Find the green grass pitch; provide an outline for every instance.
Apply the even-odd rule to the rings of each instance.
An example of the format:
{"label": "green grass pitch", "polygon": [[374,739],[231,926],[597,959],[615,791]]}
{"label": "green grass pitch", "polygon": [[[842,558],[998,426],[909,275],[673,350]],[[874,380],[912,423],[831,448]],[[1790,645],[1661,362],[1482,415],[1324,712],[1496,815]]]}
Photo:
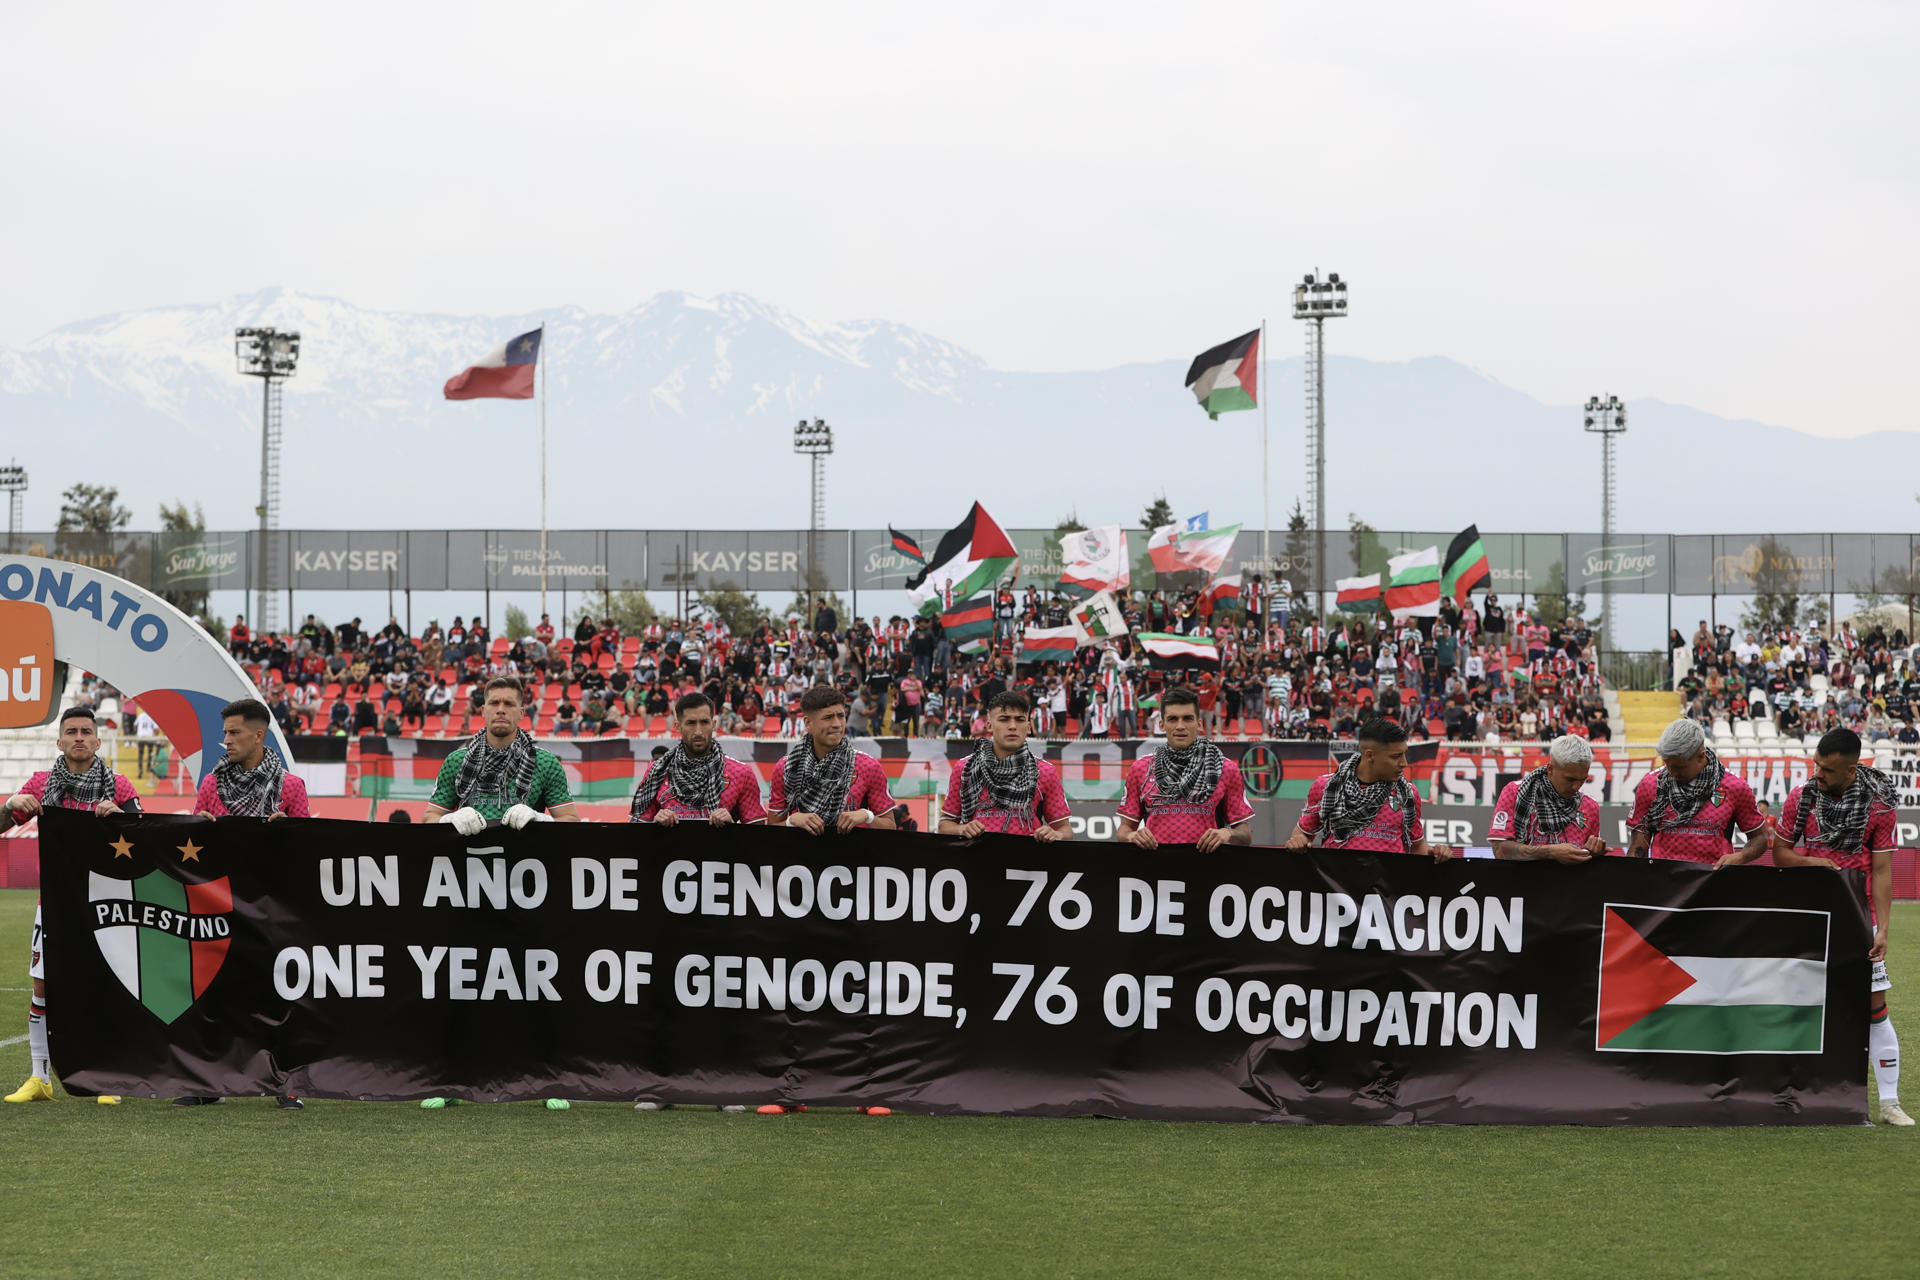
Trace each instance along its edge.
{"label": "green grass pitch", "polygon": [[[1461,1128],[1374,1129],[814,1114],[773,1118],[694,1111],[648,1114],[610,1103],[551,1113],[534,1104],[421,1111],[414,1105],[311,1102],[303,1113],[281,1114],[265,1098],[192,1111],[132,1099],[116,1109],[62,1096],[56,1103],[0,1107],[0,1274],[30,1276],[912,1276],[1662,1276],[1795,1277],[1898,1274],[1912,1264],[1920,1196],[1920,1130]],[[26,948],[34,894],[0,892],[0,1041],[25,1034]],[[1920,1002],[1901,998],[1920,986],[1920,905],[1895,916],[1893,1016],[1905,1032],[1909,1102],[1920,1101]],[[25,1042],[0,1048],[0,1085],[10,1090],[28,1071]]]}

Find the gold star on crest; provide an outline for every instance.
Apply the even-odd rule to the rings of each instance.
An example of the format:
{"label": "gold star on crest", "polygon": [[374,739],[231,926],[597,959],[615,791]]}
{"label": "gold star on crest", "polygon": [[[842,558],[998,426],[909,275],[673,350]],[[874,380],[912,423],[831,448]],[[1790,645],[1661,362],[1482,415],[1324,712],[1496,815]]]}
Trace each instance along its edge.
{"label": "gold star on crest", "polygon": [[132,844],[123,836],[119,839],[110,843],[110,847],[114,848],[116,858],[125,857],[131,858]]}
{"label": "gold star on crest", "polygon": [[203,846],[198,846],[189,838],[186,844],[177,847],[183,861],[191,860],[197,862]]}

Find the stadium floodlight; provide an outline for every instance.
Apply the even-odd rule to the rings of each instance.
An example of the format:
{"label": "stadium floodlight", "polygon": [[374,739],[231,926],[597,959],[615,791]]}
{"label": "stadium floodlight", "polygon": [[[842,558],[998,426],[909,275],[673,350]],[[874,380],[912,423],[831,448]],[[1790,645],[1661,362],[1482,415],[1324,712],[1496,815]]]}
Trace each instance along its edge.
{"label": "stadium floodlight", "polygon": [[[1602,436],[1602,546],[1610,546],[1613,539],[1615,510],[1614,457],[1614,438],[1627,430],[1627,420],[1624,403],[1616,396],[1609,395],[1604,398],[1592,395],[1584,407],[1584,431]],[[1602,613],[1600,635],[1602,650],[1610,650],[1613,620],[1611,579],[1610,575],[1601,579]]]}
{"label": "stadium floodlight", "polygon": [[812,622],[814,585],[819,548],[819,535],[824,526],[824,459],[833,452],[833,436],[831,426],[817,417],[810,423],[802,418],[794,428],[793,446],[796,453],[809,456],[811,471],[811,508],[805,590],[808,602],[808,616],[802,624],[810,629]]}
{"label": "stadium floodlight", "polygon": [[23,512],[23,495],[28,487],[28,474],[25,468],[12,462],[5,466],[0,466],[0,489],[9,495],[9,541],[18,537],[22,530]]}
{"label": "stadium floodlight", "polygon": [[1338,273],[1330,273],[1322,281],[1316,272],[1308,273],[1294,291],[1294,318],[1306,323],[1307,332],[1305,380],[1307,453],[1305,470],[1308,514],[1314,534],[1314,575],[1317,611],[1324,615],[1326,607],[1325,430],[1324,395],[1323,321],[1345,317],[1348,308],[1347,287]]}
{"label": "stadium floodlight", "polygon": [[270,533],[278,526],[280,510],[279,460],[282,429],[281,382],[295,375],[302,341],[298,332],[277,330],[270,327],[248,327],[235,330],[235,347],[239,373],[260,378],[263,383],[263,417],[260,503],[255,510],[261,521],[257,582],[259,597],[255,626],[264,632],[273,629],[272,569],[276,550]]}

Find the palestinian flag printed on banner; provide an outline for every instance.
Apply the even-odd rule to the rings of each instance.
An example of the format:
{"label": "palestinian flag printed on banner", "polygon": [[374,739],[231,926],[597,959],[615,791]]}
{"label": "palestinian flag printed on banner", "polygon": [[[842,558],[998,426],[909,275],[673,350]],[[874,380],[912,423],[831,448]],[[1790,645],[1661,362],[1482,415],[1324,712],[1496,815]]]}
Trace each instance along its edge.
{"label": "palestinian flag printed on banner", "polygon": [[1217,669],[1220,662],[1218,647],[1211,638],[1163,633],[1142,632],[1135,635],[1135,640],[1147,657],[1151,668],[1161,670]]}
{"label": "palestinian flag printed on banner", "polygon": [[1413,616],[1438,616],[1440,602],[1439,555],[1437,547],[1431,547],[1423,550],[1389,558],[1385,604],[1395,619]]}
{"label": "palestinian flag printed on banner", "polygon": [[1603,909],[1595,1048],[1600,1051],[1711,1054],[1818,1054],[1823,1048],[1830,912],[1808,910],[1737,908],[1672,909],[1609,903]]}
{"label": "palestinian flag printed on banner", "polygon": [[1376,573],[1362,577],[1338,579],[1336,583],[1336,606],[1341,612],[1356,613],[1372,613],[1380,610],[1382,599],[1381,574]]}
{"label": "palestinian flag printed on banner", "polygon": [[1256,408],[1258,403],[1258,367],[1260,330],[1256,329],[1202,353],[1193,360],[1184,383],[1213,420],[1221,413]]}
{"label": "palestinian flag printed on banner", "polygon": [[1448,549],[1442,572],[1442,593],[1452,598],[1457,605],[1463,605],[1468,593],[1477,587],[1483,588],[1490,584],[1490,567],[1487,555],[1476,525],[1470,525],[1453,538]]}
{"label": "palestinian flag printed on banner", "polygon": [[918,614],[929,617],[939,612],[942,600],[969,599],[991,589],[1015,564],[1018,554],[1010,539],[977,501],[960,524],[942,536],[929,562],[905,584],[910,598]]}
{"label": "palestinian flag printed on banner", "polygon": [[892,550],[916,563],[925,566],[926,558],[919,545],[913,538],[889,526],[888,529]]}
{"label": "palestinian flag printed on banner", "polygon": [[942,628],[948,640],[964,651],[966,642],[979,641],[983,644],[991,637],[994,620],[994,596],[990,593],[984,593],[966,600],[957,600],[941,613]]}
{"label": "palestinian flag printed on banner", "polygon": [[1081,634],[1075,625],[1056,628],[1027,628],[1022,635],[1017,661],[1024,663],[1047,661],[1071,661],[1081,644]]}
{"label": "palestinian flag printed on banner", "polygon": [[162,1022],[172,1024],[203,994],[223,964],[230,942],[231,889],[227,877],[187,885],[156,869],[136,879],[122,879],[89,872],[89,899],[96,922],[94,937],[104,959],[126,990]]}

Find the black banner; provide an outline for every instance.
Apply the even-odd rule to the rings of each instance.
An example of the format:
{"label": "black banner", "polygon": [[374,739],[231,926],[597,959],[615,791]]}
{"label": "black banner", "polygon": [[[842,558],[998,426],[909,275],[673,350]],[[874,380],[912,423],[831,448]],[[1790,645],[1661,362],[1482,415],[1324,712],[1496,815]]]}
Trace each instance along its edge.
{"label": "black banner", "polygon": [[1255,849],[1197,852],[865,832],[817,838],[791,829],[542,824],[463,838],[450,828],[320,821],[105,819],[55,810],[41,818],[48,999],[66,1012],[53,1031],[54,1065],[73,1090],[147,1095],[287,1093],[345,1099],[568,1099],[885,1106],[923,1112],[1340,1123],[1857,1124],[1864,1120],[1868,932],[1858,874],[1599,860],[1581,867]]}

